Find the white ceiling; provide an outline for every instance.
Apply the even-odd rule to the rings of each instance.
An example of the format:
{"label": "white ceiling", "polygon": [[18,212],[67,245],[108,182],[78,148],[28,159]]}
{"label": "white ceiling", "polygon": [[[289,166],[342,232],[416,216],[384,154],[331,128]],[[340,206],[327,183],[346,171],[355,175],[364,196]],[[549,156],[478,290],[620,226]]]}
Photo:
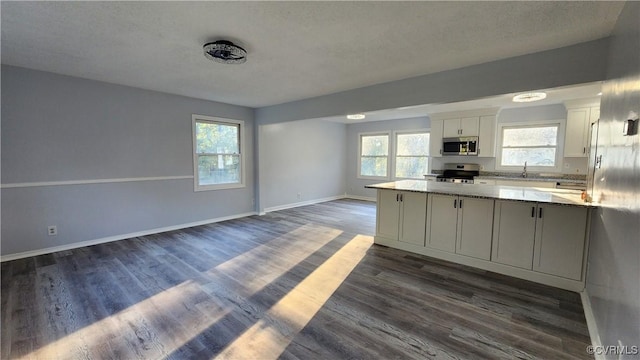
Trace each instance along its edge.
{"label": "white ceiling", "polygon": [[[253,107],[261,107],[437,72],[589,41],[609,36],[624,3],[600,2],[397,2],[51,2],[1,2],[1,49],[2,63],[187,96]],[[241,65],[225,65],[212,62],[204,57],[202,47],[205,42],[227,38],[248,50],[248,61]]]}

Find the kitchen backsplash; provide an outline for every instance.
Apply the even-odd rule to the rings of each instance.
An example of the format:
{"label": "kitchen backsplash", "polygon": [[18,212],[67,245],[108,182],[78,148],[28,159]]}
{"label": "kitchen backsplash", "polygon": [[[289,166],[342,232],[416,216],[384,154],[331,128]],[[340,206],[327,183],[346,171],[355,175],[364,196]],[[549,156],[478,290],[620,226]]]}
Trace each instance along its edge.
{"label": "kitchen backsplash", "polygon": [[[586,180],[586,175],[582,174],[575,174],[543,173],[537,173],[527,172],[527,178],[532,179],[538,178],[543,179],[547,179],[551,178],[555,179],[578,180]],[[506,177],[521,178],[520,174],[511,172],[482,171],[480,171],[480,176],[493,176]],[[433,172],[436,173],[435,169]]]}

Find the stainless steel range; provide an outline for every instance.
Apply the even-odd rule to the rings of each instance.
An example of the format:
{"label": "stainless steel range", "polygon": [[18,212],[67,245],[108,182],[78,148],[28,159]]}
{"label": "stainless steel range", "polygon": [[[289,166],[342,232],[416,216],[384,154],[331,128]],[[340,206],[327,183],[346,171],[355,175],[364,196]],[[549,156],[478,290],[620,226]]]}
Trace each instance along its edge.
{"label": "stainless steel range", "polygon": [[460,183],[465,184],[474,184],[474,177],[479,175],[480,166],[477,164],[456,164],[448,163],[450,164],[445,164],[443,174],[438,176],[436,180],[440,182]]}

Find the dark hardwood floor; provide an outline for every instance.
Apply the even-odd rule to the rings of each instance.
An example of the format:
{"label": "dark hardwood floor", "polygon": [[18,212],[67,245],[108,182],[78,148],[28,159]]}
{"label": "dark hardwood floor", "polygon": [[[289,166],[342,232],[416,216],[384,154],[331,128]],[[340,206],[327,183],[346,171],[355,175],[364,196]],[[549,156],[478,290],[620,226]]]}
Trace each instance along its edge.
{"label": "dark hardwood floor", "polygon": [[372,240],[375,224],[375,204],[352,200],[341,200],[267,214],[2,263],[1,268],[1,359],[29,358],[40,359],[207,359],[211,358],[358,359],[482,359],[554,359],[589,358],[584,349],[590,342],[579,294],[375,245]]}

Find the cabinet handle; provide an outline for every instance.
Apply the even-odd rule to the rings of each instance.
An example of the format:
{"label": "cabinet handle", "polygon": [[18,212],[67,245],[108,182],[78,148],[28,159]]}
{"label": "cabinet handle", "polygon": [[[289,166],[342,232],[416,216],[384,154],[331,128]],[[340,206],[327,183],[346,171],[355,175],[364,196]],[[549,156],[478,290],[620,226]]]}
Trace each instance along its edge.
{"label": "cabinet handle", "polygon": [[454,200],[454,208],[458,207],[457,206],[457,200],[458,199]]}
{"label": "cabinet handle", "polygon": [[396,200],[398,203],[399,199],[399,194],[396,194]]}
{"label": "cabinet handle", "polygon": [[583,147],[583,154],[586,153],[586,147]]}
{"label": "cabinet handle", "polygon": [[403,202],[403,194],[400,194],[400,201]]}
{"label": "cabinet handle", "polygon": [[541,206],[539,209],[539,218],[542,218],[543,209]]}
{"label": "cabinet handle", "polygon": [[463,206],[463,201],[461,198],[459,201],[459,208],[461,209]]}
{"label": "cabinet handle", "polygon": [[531,217],[535,218],[535,207],[532,207]]}

